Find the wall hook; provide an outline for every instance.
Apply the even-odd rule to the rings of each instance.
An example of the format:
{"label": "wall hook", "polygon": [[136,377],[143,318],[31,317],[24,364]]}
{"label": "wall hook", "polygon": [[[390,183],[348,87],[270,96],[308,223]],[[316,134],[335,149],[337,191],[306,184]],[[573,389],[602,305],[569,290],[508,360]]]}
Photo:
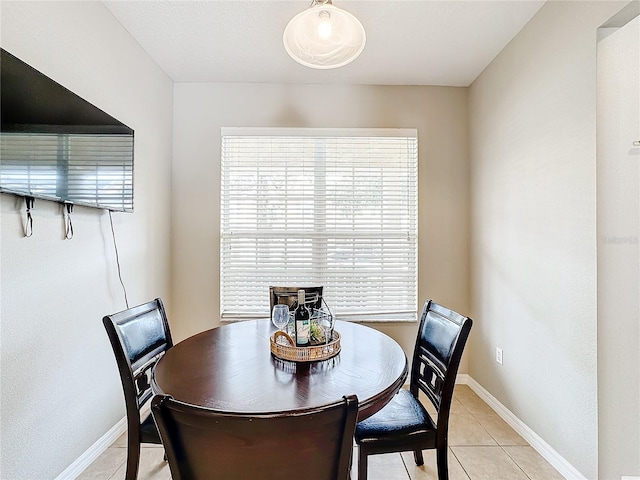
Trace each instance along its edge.
{"label": "wall hook", "polygon": [[65,222],[65,239],[72,239],[74,234],[73,229],[72,221],[71,219],[71,215],[73,211],[73,204],[68,202],[63,203],[65,210],[63,211]]}
{"label": "wall hook", "polygon": [[26,220],[24,230],[25,237],[31,237],[33,233],[33,219],[31,211],[34,207],[34,203],[35,201],[33,197],[25,197],[26,211]]}

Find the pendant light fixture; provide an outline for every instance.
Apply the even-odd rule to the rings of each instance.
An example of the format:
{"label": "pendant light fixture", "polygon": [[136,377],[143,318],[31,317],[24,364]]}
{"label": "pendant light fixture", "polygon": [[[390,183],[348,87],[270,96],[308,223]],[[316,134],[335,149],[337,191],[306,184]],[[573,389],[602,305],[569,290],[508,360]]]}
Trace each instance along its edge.
{"label": "pendant light fixture", "polygon": [[313,0],[308,8],[291,19],[284,30],[283,41],[285,49],[294,60],[307,67],[318,69],[329,69],[341,67],[355,60],[364,49],[366,38],[364,27],[355,16],[333,5],[331,0]]}

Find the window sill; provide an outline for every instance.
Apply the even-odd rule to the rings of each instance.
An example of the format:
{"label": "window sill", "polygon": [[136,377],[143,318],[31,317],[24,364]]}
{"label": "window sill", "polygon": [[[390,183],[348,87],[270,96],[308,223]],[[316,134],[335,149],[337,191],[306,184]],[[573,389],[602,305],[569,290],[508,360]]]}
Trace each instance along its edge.
{"label": "window sill", "polygon": [[[419,321],[416,319],[397,319],[393,320],[387,319],[359,319],[355,318],[346,320],[346,319],[337,318],[336,320],[340,321],[344,321],[353,323],[364,324],[391,324],[395,325],[402,324],[413,324]],[[221,319],[220,322],[222,324],[228,324],[241,322],[245,321],[265,319],[270,319],[267,317],[248,317],[246,318],[233,318]]]}

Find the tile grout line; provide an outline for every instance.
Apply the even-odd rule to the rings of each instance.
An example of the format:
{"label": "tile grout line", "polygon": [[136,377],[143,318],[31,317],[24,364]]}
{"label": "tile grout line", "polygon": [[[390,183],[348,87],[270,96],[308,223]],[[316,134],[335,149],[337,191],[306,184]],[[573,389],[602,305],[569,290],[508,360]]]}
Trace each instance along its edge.
{"label": "tile grout line", "polygon": [[523,473],[527,478],[527,479],[531,480],[531,478],[527,473],[519,464],[509,453],[508,451],[504,449],[502,445],[500,446],[505,453],[509,458]]}
{"label": "tile grout line", "polygon": [[[496,446],[500,447],[501,449],[518,469],[524,474],[527,479],[531,480],[531,477],[527,473],[518,463],[504,448],[505,445],[502,445],[484,426],[473,412],[469,412],[471,415],[478,423],[489,436],[496,442]],[[462,466],[462,462],[458,459],[458,462],[462,467],[464,471],[464,466]],[[457,400],[464,406],[464,402],[460,399]],[[469,475],[465,469],[465,473],[469,476],[470,480],[472,480]],[[527,441],[527,445],[522,446],[530,446]],[[497,414],[494,410],[494,414],[497,415]],[[476,415],[482,415],[481,413]]]}
{"label": "tile grout line", "polygon": [[402,452],[399,452],[399,454],[407,475],[407,477],[409,480],[413,480],[413,479],[409,471],[408,467],[404,458],[402,455]]}
{"label": "tile grout line", "polygon": [[454,450],[448,444],[448,449],[450,450],[452,454],[456,459],[456,460],[462,469],[469,480],[472,480],[470,474],[469,474],[459,458],[457,456]]}
{"label": "tile grout line", "polygon": [[[480,425],[496,443],[508,457],[517,467],[524,474],[527,479],[532,480],[532,478],[521,466],[509,453],[504,447],[506,446],[513,447],[528,447],[532,448],[529,442],[525,440],[526,444],[522,445],[508,445],[500,443],[484,426],[477,417],[477,415],[483,415],[481,414],[476,414],[469,412],[475,420],[477,420]],[[458,397],[458,401],[464,406],[464,401],[459,398]],[[491,411],[500,418],[500,416],[492,408]],[[458,460],[461,465],[463,464]]]}

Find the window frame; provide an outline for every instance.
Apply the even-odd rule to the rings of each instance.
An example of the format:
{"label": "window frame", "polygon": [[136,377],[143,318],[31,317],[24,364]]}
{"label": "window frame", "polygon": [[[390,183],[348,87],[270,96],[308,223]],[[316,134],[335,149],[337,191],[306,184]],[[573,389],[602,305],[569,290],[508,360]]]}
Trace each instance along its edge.
{"label": "window frame", "polygon": [[[274,128],[222,127],[221,131],[220,224],[220,316],[223,321],[235,321],[268,316],[268,286],[305,285],[303,286],[320,285],[325,286],[325,297],[339,320],[375,322],[417,322],[418,236],[418,134],[417,129],[403,129],[377,128],[355,129],[351,128],[337,129],[313,128]],[[301,282],[300,278],[293,278],[288,281],[275,280],[268,285],[264,285],[264,301],[267,306],[265,310],[249,312],[239,309],[235,311],[232,305],[227,301],[224,289],[227,276],[224,269],[228,266],[225,257],[230,227],[226,224],[225,209],[230,207],[225,202],[225,195],[229,186],[225,184],[225,168],[230,168],[226,164],[225,150],[230,137],[296,137],[312,139],[321,138],[356,138],[383,139],[387,137],[401,138],[407,141],[406,177],[407,185],[407,217],[406,235],[411,251],[409,257],[413,259],[408,269],[411,279],[406,282],[412,292],[405,293],[410,300],[398,311],[356,312],[341,311],[340,306],[345,304],[343,299],[335,305],[331,304],[331,282],[311,278]],[[389,181],[381,172],[381,188]],[[314,205],[323,198],[321,194],[315,196]],[[313,166],[314,176],[321,175]],[[387,160],[378,160],[383,165]],[[328,171],[325,164],[324,175]],[[404,242],[404,238],[395,242]],[[259,295],[255,291],[250,295]],[[379,202],[382,210],[383,202]],[[358,242],[354,236],[353,242]],[[359,178],[354,174],[353,179]]]}

